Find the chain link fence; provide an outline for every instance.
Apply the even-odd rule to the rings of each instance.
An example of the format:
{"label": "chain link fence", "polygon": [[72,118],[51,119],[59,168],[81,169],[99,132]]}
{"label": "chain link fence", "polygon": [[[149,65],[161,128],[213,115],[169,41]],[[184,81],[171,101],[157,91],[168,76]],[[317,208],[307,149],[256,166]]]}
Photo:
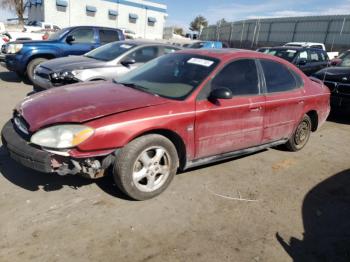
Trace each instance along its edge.
{"label": "chain link fence", "polygon": [[313,42],[324,43],[329,51],[342,51],[350,48],[350,15],[334,15],[330,16],[319,16],[301,17],[281,18],[259,19],[254,19],[222,24],[214,25],[204,28],[200,36],[200,40],[212,40],[221,41],[230,47],[236,48],[253,49],[266,46],[275,46],[282,45],[288,42]]}

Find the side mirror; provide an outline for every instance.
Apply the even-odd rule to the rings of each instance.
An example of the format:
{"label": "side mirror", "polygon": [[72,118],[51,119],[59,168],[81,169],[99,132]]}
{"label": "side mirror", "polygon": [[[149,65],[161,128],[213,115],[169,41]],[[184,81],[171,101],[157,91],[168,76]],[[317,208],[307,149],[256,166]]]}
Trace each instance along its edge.
{"label": "side mirror", "polygon": [[227,88],[217,88],[219,89],[215,89],[210,93],[209,98],[210,100],[225,99],[231,99],[233,96],[231,90]]}
{"label": "side mirror", "polygon": [[71,43],[75,41],[75,37],[73,35],[69,35],[68,37],[67,35],[66,41],[67,43]]}
{"label": "side mirror", "polygon": [[127,59],[125,59],[122,61],[121,62],[122,65],[126,67],[131,67],[129,66],[136,63],[135,59],[125,58]]}
{"label": "side mirror", "polygon": [[307,64],[307,60],[304,58],[300,59],[299,58],[298,65],[302,66]]}

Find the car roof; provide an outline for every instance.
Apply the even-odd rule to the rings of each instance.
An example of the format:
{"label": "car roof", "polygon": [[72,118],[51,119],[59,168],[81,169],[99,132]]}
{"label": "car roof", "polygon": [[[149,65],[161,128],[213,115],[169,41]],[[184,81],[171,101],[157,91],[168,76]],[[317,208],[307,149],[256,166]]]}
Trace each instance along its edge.
{"label": "car roof", "polygon": [[315,48],[306,47],[298,46],[289,46],[288,45],[284,46],[270,47],[268,49],[286,50],[295,50],[299,51],[306,50],[313,50],[324,51],[323,49]]}
{"label": "car roof", "polygon": [[121,29],[117,28],[108,27],[100,26],[92,26],[86,25],[83,25],[79,26],[72,26],[63,28],[63,29],[67,29],[82,28],[92,28],[105,29],[114,30],[121,31]]}
{"label": "car roof", "polygon": [[185,49],[177,52],[182,53],[194,54],[220,59],[226,59],[230,58],[235,55],[240,54],[246,54],[250,56],[253,56],[257,58],[267,57],[265,56],[272,57],[269,55],[265,55],[265,54],[254,51],[242,49],[225,48],[217,49],[213,48],[210,48],[206,49]]}
{"label": "car roof", "polygon": [[118,41],[115,43],[120,43],[129,44],[137,46],[145,45],[143,46],[150,45],[154,45],[163,46],[174,47],[179,49],[183,49],[179,46],[177,46],[170,44],[168,44],[160,42],[155,41],[139,40],[127,40],[123,41]]}

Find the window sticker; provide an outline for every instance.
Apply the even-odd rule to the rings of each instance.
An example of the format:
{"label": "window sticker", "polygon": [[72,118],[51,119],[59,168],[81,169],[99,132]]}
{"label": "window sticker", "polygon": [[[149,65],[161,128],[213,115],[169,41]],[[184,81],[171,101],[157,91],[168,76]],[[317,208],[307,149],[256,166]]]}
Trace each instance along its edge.
{"label": "window sticker", "polygon": [[209,67],[215,62],[208,60],[196,58],[192,58],[188,60],[187,63],[199,65],[206,67]]}

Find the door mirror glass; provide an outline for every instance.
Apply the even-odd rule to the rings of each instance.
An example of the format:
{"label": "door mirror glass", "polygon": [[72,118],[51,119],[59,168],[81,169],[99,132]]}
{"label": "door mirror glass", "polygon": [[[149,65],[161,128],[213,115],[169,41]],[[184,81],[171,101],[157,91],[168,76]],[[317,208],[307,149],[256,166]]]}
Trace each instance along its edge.
{"label": "door mirror glass", "polygon": [[67,35],[66,41],[67,43],[71,43],[75,41],[75,37],[73,35],[69,35],[68,37]]}
{"label": "door mirror glass", "polygon": [[231,99],[232,97],[232,93],[230,89],[226,88],[217,88],[219,89],[214,89],[210,94],[209,98],[210,100],[225,99]]}
{"label": "door mirror glass", "polygon": [[131,65],[136,63],[135,59],[127,58],[122,61],[121,62],[122,65],[129,68],[130,66]]}

